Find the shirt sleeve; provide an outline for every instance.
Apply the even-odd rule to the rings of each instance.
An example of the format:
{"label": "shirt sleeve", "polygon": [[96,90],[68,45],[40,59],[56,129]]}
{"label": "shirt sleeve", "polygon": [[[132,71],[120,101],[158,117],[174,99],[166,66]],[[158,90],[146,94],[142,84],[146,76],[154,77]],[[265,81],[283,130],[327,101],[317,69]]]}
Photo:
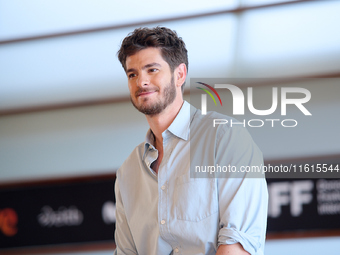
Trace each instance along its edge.
{"label": "shirt sleeve", "polygon": [[116,180],[115,187],[116,209],[116,224],[115,237],[116,249],[114,253],[114,255],[127,254],[125,255],[132,254],[138,254],[136,250],[136,249],[130,229],[127,221],[121,196],[118,181],[118,177]]}
{"label": "shirt sleeve", "polygon": [[267,219],[268,196],[267,185],[264,176],[254,174],[245,172],[246,167],[259,166],[263,165],[263,157],[261,152],[252,139],[248,131],[244,128],[238,127],[231,130],[223,132],[216,144],[216,163],[220,165],[229,165],[237,171],[236,173],[228,174],[217,179],[218,185],[219,206],[220,220],[220,228],[218,238],[218,246],[224,244],[233,244],[239,242],[247,252],[251,254],[262,255],[264,251],[264,247],[266,231]]}

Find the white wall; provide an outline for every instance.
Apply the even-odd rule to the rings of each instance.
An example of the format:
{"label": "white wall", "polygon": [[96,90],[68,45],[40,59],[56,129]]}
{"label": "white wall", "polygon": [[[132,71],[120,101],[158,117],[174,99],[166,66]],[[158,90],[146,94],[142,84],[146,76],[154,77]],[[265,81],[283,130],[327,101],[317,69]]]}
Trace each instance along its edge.
{"label": "white wall", "polygon": [[13,115],[0,118],[0,182],[34,179],[105,173],[111,173],[119,167],[134,147],[143,140],[148,127],[144,116],[135,111],[130,102],[117,104],[78,108],[20,115]]}

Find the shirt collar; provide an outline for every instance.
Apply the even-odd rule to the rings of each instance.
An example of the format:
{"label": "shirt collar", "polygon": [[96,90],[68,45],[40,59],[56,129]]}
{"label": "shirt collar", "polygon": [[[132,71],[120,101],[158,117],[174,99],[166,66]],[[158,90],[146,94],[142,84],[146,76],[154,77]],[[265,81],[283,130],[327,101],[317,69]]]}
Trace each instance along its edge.
{"label": "shirt collar", "polygon": [[190,114],[190,111],[191,105],[186,101],[185,100],[179,112],[172,123],[171,124],[168,128],[168,132],[169,131],[174,135],[184,140],[188,140],[189,136],[189,129],[191,121]]}
{"label": "shirt collar", "polygon": [[154,135],[151,129],[149,127],[149,129],[146,135],[145,140],[144,147],[143,160],[145,159],[146,153],[149,150],[155,149],[153,145],[154,143]]}

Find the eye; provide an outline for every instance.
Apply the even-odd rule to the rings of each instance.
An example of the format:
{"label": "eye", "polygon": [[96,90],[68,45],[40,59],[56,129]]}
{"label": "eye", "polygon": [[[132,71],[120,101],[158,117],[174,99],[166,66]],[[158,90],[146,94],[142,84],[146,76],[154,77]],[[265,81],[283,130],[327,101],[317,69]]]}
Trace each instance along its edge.
{"label": "eye", "polygon": [[151,72],[155,72],[159,69],[155,68],[151,68],[147,71]]}
{"label": "eye", "polygon": [[136,76],[136,74],[135,73],[131,73],[129,74],[128,75],[129,80],[130,79]]}

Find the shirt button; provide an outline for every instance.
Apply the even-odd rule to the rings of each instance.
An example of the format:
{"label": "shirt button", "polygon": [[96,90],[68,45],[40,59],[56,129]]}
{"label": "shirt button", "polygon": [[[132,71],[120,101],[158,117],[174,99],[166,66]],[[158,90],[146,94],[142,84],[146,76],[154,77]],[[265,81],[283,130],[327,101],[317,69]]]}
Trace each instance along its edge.
{"label": "shirt button", "polygon": [[175,253],[178,253],[179,251],[178,247],[177,249],[176,247],[174,250]]}
{"label": "shirt button", "polygon": [[165,224],[165,220],[161,220],[161,224],[164,225]]}
{"label": "shirt button", "polygon": [[166,188],[164,184],[162,187],[161,185],[161,189],[164,190],[166,190],[164,189]]}

